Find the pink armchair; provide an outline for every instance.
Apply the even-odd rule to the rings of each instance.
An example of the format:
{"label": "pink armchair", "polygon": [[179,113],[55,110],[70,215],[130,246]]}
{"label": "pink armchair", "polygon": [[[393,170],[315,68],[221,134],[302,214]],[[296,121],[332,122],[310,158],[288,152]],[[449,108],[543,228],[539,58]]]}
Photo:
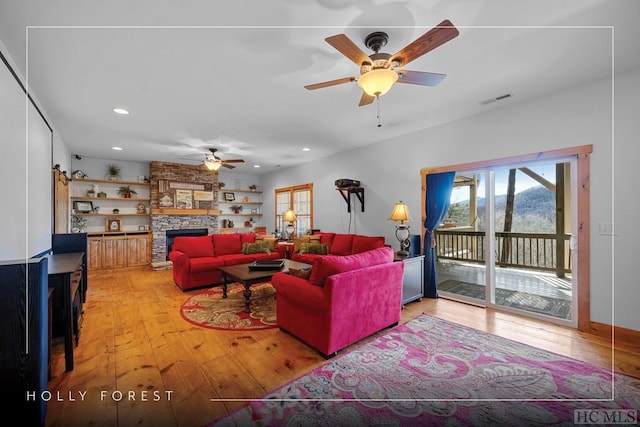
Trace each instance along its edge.
{"label": "pink armchair", "polygon": [[400,319],[402,301],[402,284],[404,263],[393,263],[393,249],[387,246],[354,255],[340,256],[324,256],[314,261],[311,276],[308,280],[285,273],[275,273],[272,279],[277,295],[277,321],[280,329],[290,333],[317,350],[325,356],[329,356],[346,347],[387,327],[396,325]]}

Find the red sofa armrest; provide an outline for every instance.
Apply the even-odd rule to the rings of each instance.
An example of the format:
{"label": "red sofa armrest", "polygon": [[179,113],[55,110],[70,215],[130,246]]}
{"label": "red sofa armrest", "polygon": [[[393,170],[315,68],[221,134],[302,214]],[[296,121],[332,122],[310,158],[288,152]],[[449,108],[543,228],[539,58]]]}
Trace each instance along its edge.
{"label": "red sofa armrest", "polygon": [[322,287],[311,284],[308,280],[293,276],[287,273],[277,272],[272,277],[272,284],[276,289],[277,295],[282,295],[282,298],[288,298],[297,302],[302,306],[312,307],[315,309],[327,309],[329,306],[329,302],[323,291]]}
{"label": "red sofa armrest", "polygon": [[169,258],[173,265],[172,269],[174,281],[179,287],[183,289],[189,283],[190,267],[189,257],[184,253],[180,251],[174,250],[169,253]]}

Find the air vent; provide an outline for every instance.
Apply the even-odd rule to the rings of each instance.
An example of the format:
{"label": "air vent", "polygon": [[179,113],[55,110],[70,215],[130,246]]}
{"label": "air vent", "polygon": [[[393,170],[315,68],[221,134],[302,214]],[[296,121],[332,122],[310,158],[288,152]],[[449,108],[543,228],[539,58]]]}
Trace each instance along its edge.
{"label": "air vent", "polygon": [[480,102],[481,105],[486,105],[495,102],[503,100],[511,97],[513,95],[509,93],[508,93],[495,97],[496,98],[491,98]]}

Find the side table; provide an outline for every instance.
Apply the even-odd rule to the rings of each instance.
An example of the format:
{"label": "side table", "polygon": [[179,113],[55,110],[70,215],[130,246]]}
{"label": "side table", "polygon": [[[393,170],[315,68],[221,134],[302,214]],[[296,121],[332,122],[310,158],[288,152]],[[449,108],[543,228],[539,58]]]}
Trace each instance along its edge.
{"label": "side table", "polygon": [[409,302],[416,300],[421,300],[424,294],[424,255],[417,255],[415,256],[401,257],[395,254],[394,259],[395,262],[403,262],[404,265],[402,304],[403,306]]}
{"label": "side table", "polygon": [[290,259],[291,252],[292,252],[294,247],[294,243],[292,242],[282,241],[284,242],[278,242],[277,244],[278,248],[278,252],[284,254],[285,259]]}

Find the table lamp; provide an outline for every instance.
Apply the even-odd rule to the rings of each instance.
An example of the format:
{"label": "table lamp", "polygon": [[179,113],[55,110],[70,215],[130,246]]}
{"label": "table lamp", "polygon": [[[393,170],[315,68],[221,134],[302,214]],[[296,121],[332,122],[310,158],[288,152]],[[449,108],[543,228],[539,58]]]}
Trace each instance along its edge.
{"label": "table lamp", "polygon": [[295,230],[295,226],[296,216],[293,210],[289,209],[284,213],[283,220],[285,222],[287,222],[285,229],[287,233],[287,238],[290,242],[293,238],[293,234]]}
{"label": "table lamp", "polygon": [[408,207],[404,202],[400,201],[395,204],[388,220],[399,222],[396,226],[396,230],[395,234],[400,243],[400,250],[395,253],[399,256],[404,257],[409,256],[409,249],[411,245],[410,238],[409,225],[404,223],[412,222]]}

